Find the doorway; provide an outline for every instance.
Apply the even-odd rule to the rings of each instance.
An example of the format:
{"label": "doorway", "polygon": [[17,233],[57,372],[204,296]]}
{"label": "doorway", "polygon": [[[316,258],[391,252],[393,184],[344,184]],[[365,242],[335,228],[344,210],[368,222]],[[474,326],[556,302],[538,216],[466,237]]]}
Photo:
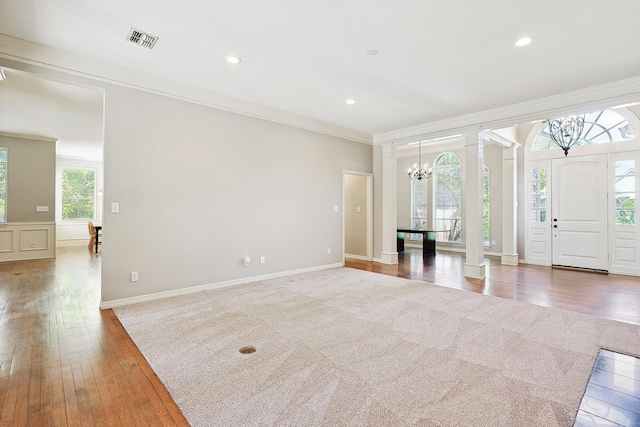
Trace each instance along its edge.
{"label": "doorway", "polygon": [[553,265],[608,271],[608,232],[607,209],[607,154],[594,155],[552,159],[552,198],[551,213]]}
{"label": "doorway", "polygon": [[369,261],[373,261],[373,174],[351,171],[343,171],[343,257],[359,259]]}

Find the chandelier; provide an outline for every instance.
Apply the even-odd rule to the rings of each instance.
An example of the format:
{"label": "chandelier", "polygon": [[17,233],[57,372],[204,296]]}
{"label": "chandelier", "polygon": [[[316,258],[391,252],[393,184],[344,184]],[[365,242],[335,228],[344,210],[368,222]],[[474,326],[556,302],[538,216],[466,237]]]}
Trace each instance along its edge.
{"label": "chandelier", "polygon": [[432,175],[433,169],[426,163],[423,165],[421,165],[421,142],[419,142],[419,159],[418,163],[414,164],[413,168],[408,168],[408,174],[411,179],[417,180],[428,179]]}
{"label": "chandelier", "polygon": [[566,157],[570,148],[577,142],[580,137],[584,127],[584,117],[577,117],[573,116],[571,117],[557,119],[549,122],[549,133],[552,141],[564,151]]}

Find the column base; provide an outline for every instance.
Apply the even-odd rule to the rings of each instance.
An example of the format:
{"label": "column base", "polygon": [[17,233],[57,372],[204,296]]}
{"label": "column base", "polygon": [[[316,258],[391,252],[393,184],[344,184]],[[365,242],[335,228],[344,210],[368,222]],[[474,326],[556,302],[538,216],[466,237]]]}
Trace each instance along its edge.
{"label": "column base", "polygon": [[382,252],[381,257],[381,263],[391,265],[398,264],[398,253],[396,252],[388,253],[390,252]]}
{"label": "column base", "polygon": [[519,264],[519,259],[518,254],[509,254],[503,253],[501,256],[501,264],[507,265],[511,265],[515,266]]}
{"label": "column base", "polygon": [[485,278],[485,264],[475,265],[464,263],[464,276],[471,278],[481,279]]}

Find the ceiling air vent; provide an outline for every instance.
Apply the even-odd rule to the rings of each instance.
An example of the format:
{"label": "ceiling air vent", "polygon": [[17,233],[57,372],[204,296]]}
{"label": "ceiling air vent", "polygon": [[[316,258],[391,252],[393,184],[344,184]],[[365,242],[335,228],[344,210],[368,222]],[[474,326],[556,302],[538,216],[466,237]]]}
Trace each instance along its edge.
{"label": "ceiling air vent", "polygon": [[152,49],[157,41],[159,37],[152,35],[148,34],[136,29],[132,28],[131,29],[127,37],[127,40],[147,48]]}

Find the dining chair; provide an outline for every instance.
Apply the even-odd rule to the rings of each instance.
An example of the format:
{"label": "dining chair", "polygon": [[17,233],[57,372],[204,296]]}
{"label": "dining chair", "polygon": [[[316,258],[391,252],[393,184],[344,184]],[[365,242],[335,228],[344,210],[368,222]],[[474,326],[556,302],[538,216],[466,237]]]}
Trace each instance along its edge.
{"label": "dining chair", "polygon": [[[90,238],[88,246],[88,249],[93,251],[95,249],[97,253],[97,246],[98,245],[102,243],[99,238],[100,237],[100,233],[96,234],[96,229],[93,223],[89,219],[88,223],[88,227]],[[98,239],[98,241],[96,246],[96,239]]]}

